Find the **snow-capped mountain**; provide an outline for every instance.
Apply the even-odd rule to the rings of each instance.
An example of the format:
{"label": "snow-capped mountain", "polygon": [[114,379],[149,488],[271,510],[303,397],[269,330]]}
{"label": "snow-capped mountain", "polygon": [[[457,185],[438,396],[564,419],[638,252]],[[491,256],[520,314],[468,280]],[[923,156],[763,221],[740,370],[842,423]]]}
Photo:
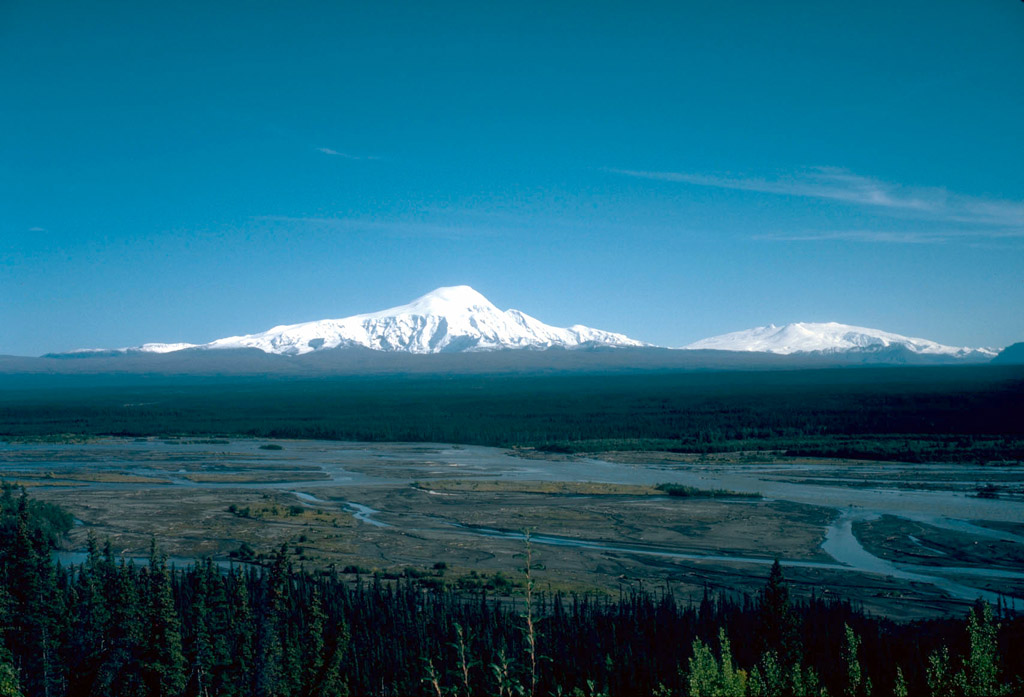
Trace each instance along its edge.
{"label": "snow-capped mountain", "polygon": [[254,348],[270,354],[299,355],[325,349],[359,346],[380,351],[423,354],[510,349],[576,348],[594,346],[639,347],[648,345],[620,334],[574,325],[568,328],[550,326],[518,310],[500,310],[473,288],[465,285],[439,288],[408,304],[372,313],[275,327],[261,333],[223,338],[207,344],[149,344],[122,350],[128,352],[165,353],[187,349],[231,349]]}
{"label": "snow-capped mountain", "polygon": [[[484,352],[508,349],[569,349],[606,347],[654,349],[658,347],[615,333],[577,325],[566,328],[554,327],[514,309],[502,311],[473,288],[465,285],[439,288],[407,304],[371,313],[274,327],[261,333],[227,337],[204,344],[178,343],[149,343],[122,349],[88,349],[48,356],[60,358],[104,358],[127,355],[179,354],[189,360],[198,351],[211,357],[222,350],[254,349],[269,355],[298,356],[336,348],[360,348],[387,353],[426,354]],[[668,351],[685,362],[686,350],[704,350],[777,354],[847,364],[928,364],[990,361],[999,349],[946,346],[930,340],[909,337],[879,330],[830,322],[770,325],[712,337],[687,345],[680,351]],[[661,355],[658,360],[674,361]]]}
{"label": "snow-capped mountain", "polygon": [[957,358],[990,359],[999,352],[993,349],[946,346],[926,339],[914,338],[874,329],[829,322],[825,323],[792,323],[781,326],[771,325],[725,334],[700,340],[683,348],[690,349],[705,349],[730,351],[763,352],[778,354],[813,353],[866,353],[883,351],[889,349],[902,349],[915,354]]}

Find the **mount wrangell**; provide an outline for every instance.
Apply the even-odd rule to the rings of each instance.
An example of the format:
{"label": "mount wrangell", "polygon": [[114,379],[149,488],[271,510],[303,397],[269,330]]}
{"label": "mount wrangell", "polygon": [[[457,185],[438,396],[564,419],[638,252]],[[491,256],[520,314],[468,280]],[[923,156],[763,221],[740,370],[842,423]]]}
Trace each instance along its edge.
{"label": "mount wrangell", "polygon": [[405,305],[366,314],[275,327],[260,333],[222,338],[205,344],[177,343],[147,343],[137,347],[79,350],[34,357],[0,356],[0,374],[43,374],[287,375],[304,376],[323,374],[582,372],[653,370],[787,369],[865,365],[928,365],[986,363],[997,357],[997,349],[953,347],[878,330],[835,323],[797,323],[780,326],[771,325],[708,338],[681,348],[658,347],[620,334],[579,325],[562,328],[548,325],[516,309],[501,310],[470,286],[441,287]]}

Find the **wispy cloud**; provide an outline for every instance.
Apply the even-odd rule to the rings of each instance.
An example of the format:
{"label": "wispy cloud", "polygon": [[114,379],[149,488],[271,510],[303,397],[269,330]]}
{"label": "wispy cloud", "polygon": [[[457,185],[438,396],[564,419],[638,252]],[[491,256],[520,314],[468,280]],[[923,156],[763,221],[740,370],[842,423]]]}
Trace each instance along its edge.
{"label": "wispy cloud", "polygon": [[486,226],[448,222],[439,222],[416,220],[385,220],[337,217],[293,216],[267,215],[253,217],[256,221],[322,231],[355,233],[364,232],[372,233],[386,237],[408,238],[436,238],[458,240],[491,236],[503,232]]}
{"label": "wispy cloud", "polygon": [[919,188],[902,186],[859,175],[840,168],[818,167],[775,178],[769,178],[697,173],[611,169],[607,171],[630,177],[728,189],[838,201],[872,208],[905,218],[959,224],[1024,229],[1024,202],[986,199],[955,194],[941,188]]}
{"label": "wispy cloud", "polygon": [[1024,240],[1024,230],[953,230],[931,231],[906,231],[872,230],[855,230],[796,232],[754,235],[751,239],[788,242],[843,241],[874,243],[919,244],[942,244],[954,242],[974,242],[978,240],[1001,240],[1012,243]]}
{"label": "wispy cloud", "polygon": [[30,232],[46,232],[47,230],[46,228],[40,227],[32,227],[28,228],[29,233]]}
{"label": "wispy cloud", "polygon": [[329,156],[338,157],[349,160],[377,160],[381,158],[375,156],[361,156],[339,151],[326,147],[317,147],[316,151]]}

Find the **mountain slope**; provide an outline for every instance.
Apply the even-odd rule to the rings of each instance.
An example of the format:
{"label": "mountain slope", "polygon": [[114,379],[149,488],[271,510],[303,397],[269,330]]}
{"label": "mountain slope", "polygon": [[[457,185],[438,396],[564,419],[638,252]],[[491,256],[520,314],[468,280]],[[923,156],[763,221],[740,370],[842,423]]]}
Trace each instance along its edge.
{"label": "mountain slope", "polygon": [[991,362],[995,364],[1014,365],[1024,365],[1024,342],[1018,342],[1003,349]]}
{"label": "mountain slope", "polygon": [[921,355],[959,359],[988,360],[997,354],[993,349],[946,346],[929,340],[910,337],[874,329],[829,322],[825,323],[793,323],[782,326],[770,325],[711,337],[688,345],[685,349],[705,349],[731,351],[764,352],[779,354],[810,353],[884,353],[894,351]]}
{"label": "mountain slope", "polygon": [[276,327],[261,333],[223,338],[204,345],[178,344],[147,344],[124,351],[150,353],[164,353],[187,349],[208,350],[254,348],[270,354],[299,355],[332,348],[363,347],[379,351],[424,354],[528,348],[532,349],[596,347],[639,347],[647,345],[622,335],[577,325],[567,328],[552,327],[517,310],[501,311],[469,285],[439,288],[408,304],[372,313]]}

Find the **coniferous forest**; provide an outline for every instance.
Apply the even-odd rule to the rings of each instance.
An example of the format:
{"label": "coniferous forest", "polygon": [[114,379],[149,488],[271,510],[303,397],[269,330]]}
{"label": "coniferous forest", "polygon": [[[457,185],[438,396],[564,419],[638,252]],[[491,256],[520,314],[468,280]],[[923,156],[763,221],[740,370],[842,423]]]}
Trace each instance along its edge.
{"label": "coniferous forest", "polygon": [[540,593],[533,585],[529,544],[524,553],[523,590],[514,597],[472,593],[419,583],[415,578],[344,580],[332,571],[312,571],[294,566],[285,547],[266,565],[223,568],[209,561],[183,569],[170,568],[155,541],[147,565],[118,560],[107,543],[91,542],[86,562],[66,569],[52,561],[52,549],[73,522],[59,507],[35,501],[7,486],[0,497],[0,695],[248,696],[379,695],[960,695],[1024,694],[1024,618],[979,603],[965,618],[899,624],[867,615],[844,602],[813,597],[799,602],[790,598],[782,569],[776,563],[757,597],[705,597],[700,603],[678,603],[668,587],[611,596]]}
{"label": "coniferous forest", "polygon": [[0,376],[0,437],[51,437],[55,434],[143,436],[175,434],[368,441],[440,442],[500,446],[527,446],[570,451],[634,449],[697,452],[773,449],[791,454],[923,462],[970,462],[1024,458],[1024,371],[1021,366],[961,366],[926,368],[865,368],[852,370],[649,373],[597,375],[497,375],[355,376],[300,380],[151,378]]}

